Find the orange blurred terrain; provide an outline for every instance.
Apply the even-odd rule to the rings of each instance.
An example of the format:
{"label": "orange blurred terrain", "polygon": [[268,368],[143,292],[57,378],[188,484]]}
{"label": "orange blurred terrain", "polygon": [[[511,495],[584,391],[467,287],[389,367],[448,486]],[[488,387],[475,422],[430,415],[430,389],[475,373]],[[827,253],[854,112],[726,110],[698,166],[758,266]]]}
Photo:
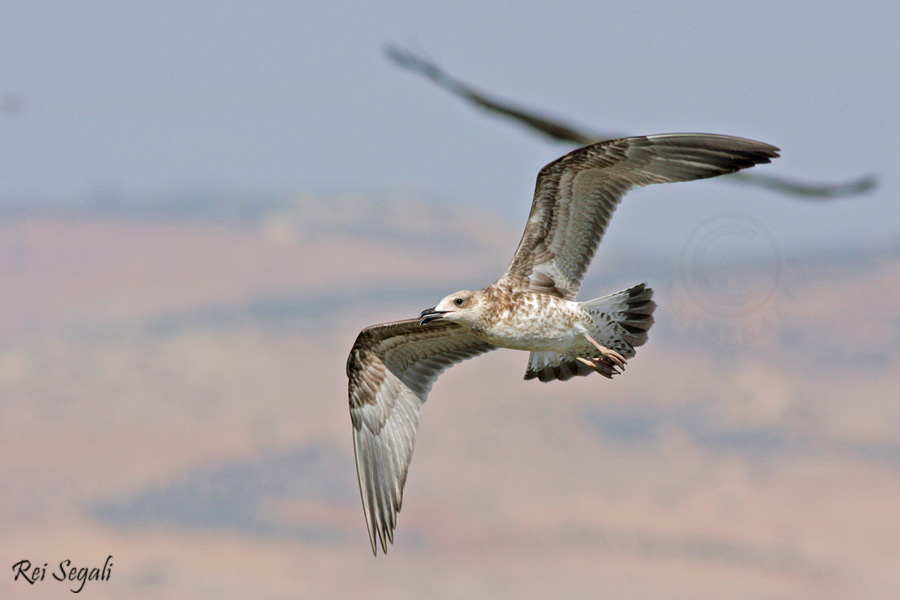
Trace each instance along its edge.
{"label": "orange blurred terrain", "polygon": [[[34,211],[5,220],[0,229],[0,474],[0,516],[6,569],[18,561],[100,567],[113,554],[112,578],[85,583],[89,598],[484,598],[759,599],[895,598],[900,585],[900,341],[900,253],[896,249],[781,256],[775,280],[771,264],[746,260],[704,266],[703,277],[740,288],[750,310],[708,306],[676,264],[600,253],[588,277],[584,298],[647,280],[656,291],[657,324],[624,375],[609,382],[598,377],[548,384],[523,381],[525,354],[503,350],[459,365],[440,377],[425,409],[395,543],[385,557],[372,558],[356,486],[344,373],[347,352],[361,326],[416,314],[452,289],[489,284],[505,266],[518,236],[518,227],[481,216],[418,209],[417,200],[390,201],[373,212],[362,200],[323,201],[304,197],[249,220],[141,218],[98,210],[80,214]],[[68,585],[48,578],[29,585],[6,574],[0,581],[3,598],[61,597]]]}

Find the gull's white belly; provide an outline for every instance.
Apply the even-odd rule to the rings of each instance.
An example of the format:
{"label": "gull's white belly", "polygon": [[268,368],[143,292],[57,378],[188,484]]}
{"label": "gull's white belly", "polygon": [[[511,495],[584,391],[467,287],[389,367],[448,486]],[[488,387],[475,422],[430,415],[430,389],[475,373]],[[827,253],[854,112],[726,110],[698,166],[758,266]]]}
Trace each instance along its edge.
{"label": "gull's white belly", "polygon": [[531,351],[553,351],[563,353],[568,353],[585,344],[586,322],[590,322],[590,317],[577,303],[552,296],[533,294],[528,294],[512,308],[502,311],[491,326],[476,332],[479,337],[495,345],[507,348]]}

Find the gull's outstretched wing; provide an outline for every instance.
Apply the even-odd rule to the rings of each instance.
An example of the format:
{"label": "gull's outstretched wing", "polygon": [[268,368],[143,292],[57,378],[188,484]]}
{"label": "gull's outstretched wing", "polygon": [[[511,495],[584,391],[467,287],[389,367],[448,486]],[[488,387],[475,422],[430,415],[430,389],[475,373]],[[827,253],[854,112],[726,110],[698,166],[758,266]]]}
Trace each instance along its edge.
{"label": "gull's outstretched wing", "polygon": [[575,298],[583,277],[616,207],[627,191],[633,187],[659,183],[688,181],[732,173],[778,157],[778,149],[767,144],[736,137],[707,134],[663,134],[604,141],[576,150],[548,164],[539,172],[532,207],[526,227],[516,252],[500,283],[524,290],[554,294],[570,300]]}
{"label": "gull's outstretched wing", "polygon": [[361,497],[373,552],[377,554],[377,542],[387,552],[387,541],[393,542],[393,533],[402,502],[402,495],[414,447],[421,408],[436,378],[453,364],[496,348],[473,336],[469,330],[450,322],[435,322],[422,327],[417,320],[406,320],[367,327],[361,331],[349,354],[347,365],[350,410],[354,436],[354,446]]}
{"label": "gull's outstretched wing", "polygon": [[[492,97],[453,77],[432,61],[409,50],[388,44],[385,50],[391,60],[402,67],[421,74],[452,93],[484,109],[521,123],[533,130],[557,141],[568,142],[581,146],[603,140],[622,136],[622,133],[592,132],[563,122],[559,119],[514,105],[508,101]],[[802,182],[768,174],[744,173],[725,178],[729,181],[750,184],[777,192],[813,200],[831,199],[864,193],[874,188],[877,182],[874,175],[866,175],[850,181],[836,184]]]}

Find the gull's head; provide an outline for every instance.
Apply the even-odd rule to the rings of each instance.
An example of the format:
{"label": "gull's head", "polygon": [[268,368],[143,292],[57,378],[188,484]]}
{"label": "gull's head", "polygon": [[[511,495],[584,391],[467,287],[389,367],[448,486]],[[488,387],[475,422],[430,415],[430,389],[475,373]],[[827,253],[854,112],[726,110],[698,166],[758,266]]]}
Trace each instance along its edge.
{"label": "gull's head", "polygon": [[443,320],[455,322],[462,324],[473,324],[480,316],[481,303],[479,294],[474,291],[459,291],[444,297],[435,307],[422,311],[419,317],[422,326],[436,320]]}

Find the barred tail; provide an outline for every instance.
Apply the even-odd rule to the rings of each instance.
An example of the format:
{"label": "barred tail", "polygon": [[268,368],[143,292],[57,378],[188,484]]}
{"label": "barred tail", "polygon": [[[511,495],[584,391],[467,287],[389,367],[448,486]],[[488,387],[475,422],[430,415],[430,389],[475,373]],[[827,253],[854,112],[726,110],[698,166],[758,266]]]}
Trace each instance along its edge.
{"label": "barred tail", "polygon": [[648,332],[654,321],[652,314],[657,305],[652,300],[652,290],[642,283],[629,289],[596,299],[581,303],[582,307],[592,316],[596,329],[591,333],[599,343],[618,352],[627,358],[635,356],[635,348],[644,344],[648,338]]}

